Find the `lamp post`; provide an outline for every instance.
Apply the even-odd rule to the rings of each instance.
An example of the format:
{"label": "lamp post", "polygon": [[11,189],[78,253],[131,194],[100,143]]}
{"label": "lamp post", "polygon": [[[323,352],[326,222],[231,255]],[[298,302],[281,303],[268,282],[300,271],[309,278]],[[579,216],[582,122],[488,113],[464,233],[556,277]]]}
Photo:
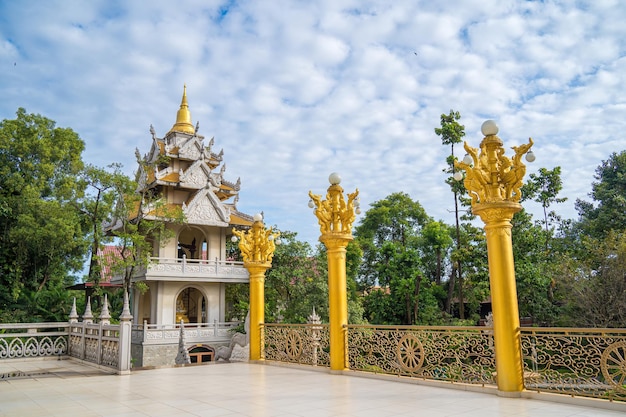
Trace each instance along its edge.
{"label": "lamp post", "polygon": [[[527,169],[521,159],[525,153],[527,161],[532,162],[536,158],[530,149],[534,143],[531,138],[527,144],[512,148],[516,154],[511,158],[505,156],[502,140],[497,136],[498,128],[494,121],[490,120],[483,123],[481,130],[485,136],[480,145],[480,149],[472,148],[465,142],[464,147],[467,153],[461,162],[455,161],[455,167],[465,171],[464,184],[471,198],[472,212],[480,217],[485,224],[487,244],[490,284],[492,301],[497,385],[500,392],[518,392],[523,390],[523,368],[521,354],[519,312],[516,288],[511,231],[512,227],[511,220],[514,214],[522,209],[520,204],[522,179]],[[456,181],[464,178],[460,170],[453,174]]]}
{"label": "lamp post", "polygon": [[261,326],[264,322],[264,285],[265,271],[271,267],[271,263],[275,249],[275,245],[279,243],[277,239],[279,233],[272,233],[272,229],[266,229],[263,223],[263,218],[261,214],[254,215],[254,222],[251,228],[247,232],[243,231],[239,231],[233,228],[233,241],[240,240],[238,245],[244,260],[244,267],[248,270],[250,277],[250,327],[249,331],[250,355],[250,360],[261,360]]}
{"label": "lamp post", "polygon": [[321,235],[319,239],[327,248],[328,264],[329,298],[330,365],[331,370],[343,370],[348,368],[348,356],[346,327],[348,323],[346,277],[346,247],[353,238],[351,229],[355,218],[355,212],[359,215],[358,189],[353,193],[349,194],[346,202],[343,193],[343,188],[339,185],[341,181],[339,174],[333,172],[329,177],[330,186],[327,191],[326,199],[322,200],[321,195],[316,195],[309,191],[310,200],[309,207],[315,207],[314,213],[318,219]]}

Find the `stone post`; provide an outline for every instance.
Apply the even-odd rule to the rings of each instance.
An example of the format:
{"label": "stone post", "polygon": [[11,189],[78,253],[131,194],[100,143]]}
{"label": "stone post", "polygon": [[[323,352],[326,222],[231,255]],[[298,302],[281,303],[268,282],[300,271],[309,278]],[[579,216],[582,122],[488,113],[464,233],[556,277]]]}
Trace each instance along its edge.
{"label": "stone post", "polygon": [[119,340],[118,351],[119,355],[118,360],[118,374],[123,375],[130,374],[131,364],[131,342],[132,326],[131,324],[133,317],[130,312],[129,305],[128,292],[124,289],[124,299],[123,310],[119,318],[120,322]]}
{"label": "stone post", "polygon": [[320,334],[322,327],[320,326],[321,322],[320,316],[316,314],[314,307],[312,313],[308,318],[307,323],[312,324],[311,329],[310,337],[313,348],[313,357],[312,362],[313,366],[317,366],[318,358],[318,351],[320,344],[321,334]]}
{"label": "stone post", "polygon": [[91,301],[89,296],[86,303],[85,311],[82,317],[83,319],[83,323],[86,324],[92,324],[93,322],[93,316],[91,306]]}
{"label": "stone post", "polygon": [[111,316],[109,312],[108,303],[108,298],[106,293],[105,292],[104,298],[104,302],[103,304],[101,313],[99,317],[99,323],[103,325],[109,325],[110,323]]}

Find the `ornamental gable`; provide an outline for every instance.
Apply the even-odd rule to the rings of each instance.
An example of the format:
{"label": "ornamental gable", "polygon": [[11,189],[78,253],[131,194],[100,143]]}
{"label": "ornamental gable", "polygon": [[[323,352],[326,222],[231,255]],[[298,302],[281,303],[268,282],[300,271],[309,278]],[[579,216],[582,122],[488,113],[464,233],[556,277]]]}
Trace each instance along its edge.
{"label": "ornamental gable", "polygon": [[183,211],[187,224],[203,225],[223,227],[228,227],[230,218],[230,210],[221,203],[221,202],[210,189],[204,188],[196,193],[188,204],[183,203]]}
{"label": "ornamental gable", "polygon": [[188,160],[192,160],[196,161],[204,157],[204,147],[201,141],[196,135],[188,140],[183,144],[179,147],[178,156],[179,158]]}
{"label": "ornamental gable", "polygon": [[211,171],[208,165],[202,160],[197,160],[199,161],[194,162],[191,166],[181,173],[179,178],[181,186],[192,188],[202,188],[206,186],[209,181]]}

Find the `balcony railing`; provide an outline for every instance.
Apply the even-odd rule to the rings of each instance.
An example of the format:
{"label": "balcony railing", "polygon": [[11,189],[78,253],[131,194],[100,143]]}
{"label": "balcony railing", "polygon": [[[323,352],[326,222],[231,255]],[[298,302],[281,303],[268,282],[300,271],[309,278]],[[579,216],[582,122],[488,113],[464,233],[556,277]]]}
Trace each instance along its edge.
{"label": "balcony railing", "polygon": [[285,324],[265,323],[263,326],[264,342],[262,358],[269,360],[307,365],[329,367],[330,363],[329,352],[330,348],[329,339],[329,328],[328,324]]}
{"label": "balcony railing", "polygon": [[151,257],[147,270],[145,274],[147,279],[152,279],[167,278],[168,280],[177,279],[200,278],[222,282],[242,282],[244,283],[249,281],[249,273],[244,267],[242,262],[232,261],[210,260],[188,259],[186,257],[178,258],[169,258]]}
{"label": "balcony railing", "polygon": [[92,363],[112,368],[117,369],[119,365],[120,333],[120,325],[80,323],[72,323],[70,326],[70,356]]}
{"label": "balcony railing", "polygon": [[[349,369],[353,370],[431,380],[495,386],[496,373],[493,329],[487,327],[382,326],[359,325],[347,325]],[[626,329],[542,328],[520,328],[524,375],[524,385],[527,390],[597,398],[612,401],[626,401]],[[328,325],[296,324],[267,324],[263,325],[264,341],[264,359],[301,364],[329,366]]]}
{"label": "balcony railing", "polygon": [[391,326],[348,325],[349,367],[354,370],[400,375],[424,379],[448,381],[486,385],[495,385],[495,360],[492,328],[482,327]]}
{"label": "balcony railing", "polygon": [[524,379],[526,389],[541,392],[549,392],[613,400],[626,401],[626,329],[560,328],[521,328],[521,341],[524,366]]}
{"label": "balcony railing", "polygon": [[68,349],[69,325],[66,321],[59,323],[20,323],[0,324],[0,359],[8,359],[46,357],[60,355],[67,355]]}
{"label": "balcony railing", "polygon": [[74,358],[116,370],[122,374],[130,368],[130,358],[124,363],[121,353],[124,344],[128,343],[128,335],[122,340],[122,324],[113,325],[103,323],[71,322],[73,323],[63,322],[59,323],[20,323],[0,324],[0,360],[50,357],[54,356]]}
{"label": "balcony railing", "polygon": [[[183,330],[186,343],[190,344],[212,342],[227,342],[231,340],[234,330],[240,323],[238,322],[219,322],[215,321],[212,323],[189,323],[183,324]],[[140,325],[133,325],[131,335],[132,343],[155,344],[165,344],[178,342],[180,335],[180,324],[161,325],[155,324],[148,324],[145,322]]]}

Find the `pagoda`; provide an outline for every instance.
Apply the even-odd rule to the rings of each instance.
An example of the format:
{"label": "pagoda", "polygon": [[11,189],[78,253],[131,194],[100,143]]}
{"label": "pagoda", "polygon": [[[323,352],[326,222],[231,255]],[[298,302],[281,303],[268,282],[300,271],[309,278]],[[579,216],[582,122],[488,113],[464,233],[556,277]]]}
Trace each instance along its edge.
{"label": "pagoda", "polygon": [[198,347],[204,346],[203,352],[213,353],[216,346],[228,344],[231,334],[227,331],[225,294],[227,284],[249,283],[249,275],[241,262],[235,262],[227,257],[226,242],[231,238],[233,227],[244,228],[252,225],[254,218],[237,210],[240,179],[235,182],[226,180],[222,149],[218,154],[213,152],[214,138],[205,146],[204,137],[198,133],[199,124],[193,125],[188,104],[185,85],[175,123],[163,138],[156,137],[154,127],[150,127],[152,144],[148,153],[142,156],[136,151],[139,162],[137,174],[138,191],[144,194],[147,190],[163,205],[183,213],[183,221],[169,221],[160,217],[173,237],[164,244],[155,240],[152,246],[152,256],[147,267],[134,275],[133,282],[143,282],[147,291],[141,292],[133,284],[132,295],[132,311],[135,328],[141,332],[133,332],[133,359],[142,366],[171,364],[178,347],[179,326],[182,322],[185,329],[194,328],[198,330],[186,336],[187,341]]}

